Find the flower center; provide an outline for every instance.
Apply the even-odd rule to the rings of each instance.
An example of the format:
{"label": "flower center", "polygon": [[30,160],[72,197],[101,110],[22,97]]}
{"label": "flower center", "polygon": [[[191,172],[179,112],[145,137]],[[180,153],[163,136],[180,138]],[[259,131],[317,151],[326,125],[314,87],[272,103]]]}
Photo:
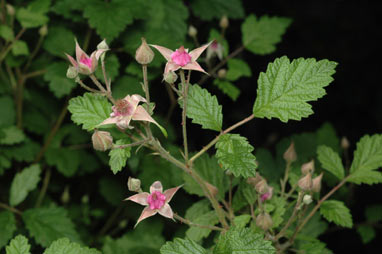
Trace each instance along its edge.
{"label": "flower center", "polygon": [[171,54],[171,58],[174,63],[178,65],[183,67],[184,66],[191,62],[191,57],[186,51],[182,45],[181,47]]}
{"label": "flower center", "polygon": [[130,103],[123,99],[121,99],[116,101],[115,106],[113,106],[113,116],[122,116],[131,115],[133,110],[132,105],[131,107]]}
{"label": "flower center", "polygon": [[163,207],[165,203],[166,198],[165,195],[158,191],[155,191],[149,195],[147,199],[147,201],[151,210],[159,209]]}
{"label": "flower center", "polygon": [[80,63],[81,63],[85,65],[91,69],[92,65],[92,60],[91,58],[83,57],[80,59]]}

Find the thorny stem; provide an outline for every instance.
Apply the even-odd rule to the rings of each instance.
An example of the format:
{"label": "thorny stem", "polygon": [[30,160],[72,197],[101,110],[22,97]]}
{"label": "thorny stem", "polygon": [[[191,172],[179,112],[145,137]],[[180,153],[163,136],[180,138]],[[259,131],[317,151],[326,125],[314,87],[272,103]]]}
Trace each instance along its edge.
{"label": "thorny stem", "polygon": [[185,76],[184,72],[181,68],[180,73],[181,80],[182,86],[183,105],[182,116],[182,126],[183,140],[184,150],[184,154],[186,165],[188,164],[188,146],[187,137],[186,118],[187,107],[188,93],[189,84],[187,81],[186,83]]}
{"label": "thorny stem", "polygon": [[22,215],[22,212],[19,210],[13,207],[11,207],[4,203],[0,203],[0,208],[2,208],[6,210],[8,210],[19,215]]}
{"label": "thorny stem", "polygon": [[183,223],[187,224],[187,225],[201,228],[205,228],[218,231],[224,231],[224,229],[219,227],[207,225],[203,225],[194,223],[189,220],[186,219],[182,217],[175,213],[174,214],[174,218],[178,220]]}
{"label": "thorny stem", "polygon": [[51,171],[50,168],[48,168],[45,174],[45,176],[43,181],[43,185],[41,189],[37,200],[35,206],[37,209],[40,206],[43,200],[47,190],[50,180],[51,175]]}

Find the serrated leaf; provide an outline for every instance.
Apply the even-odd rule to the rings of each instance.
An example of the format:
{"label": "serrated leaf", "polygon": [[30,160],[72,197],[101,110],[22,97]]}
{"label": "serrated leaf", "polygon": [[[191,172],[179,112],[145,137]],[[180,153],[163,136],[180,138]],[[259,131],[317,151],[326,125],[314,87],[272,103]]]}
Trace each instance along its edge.
{"label": "serrated leaf", "polygon": [[203,247],[199,245],[195,242],[189,239],[185,239],[175,238],[174,240],[170,242],[170,241],[166,242],[166,244],[161,247],[160,252],[162,254],[191,254],[189,253],[196,254],[207,254],[207,252]]}
{"label": "serrated leaf", "polygon": [[241,27],[242,35],[242,40],[245,48],[255,54],[263,55],[273,53],[276,49],[276,44],[280,42],[282,36],[285,32],[288,27],[291,23],[291,19],[282,17],[273,17],[263,16],[258,19],[255,15],[249,15],[245,20]]}
{"label": "serrated leaf", "polygon": [[382,173],[375,170],[382,167],[382,134],[376,134],[372,136],[367,135],[361,138],[357,144],[357,148],[354,154],[354,158],[350,170],[350,176],[348,181],[358,184],[364,183],[369,185],[382,182]]}
{"label": "serrated leaf", "polygon": [[29,54],[29,51],[28,46],[25,41],[19,40],[18,40],[14,42],[12,46],[12,52],[14,56],[27,55]]}
{"label": "serrated leaf", "polygon": [[35,208],[29,209],[23,212],[22,218],[28,230],[30,235],[34,237],[36,242],[44,247],[48,247],[52,242],[62,237],[66,237],[73,241],[79,242],[79,235],[75,230],[73,222],[69,218],[65,209],[60,207],[52,207],[48,208],[44,207],[45,208]]}
{"label": "serrated leaf", "polygon": [[[213,211],[209,210],[202,214],[199,214],[195,216],[195,214],[189,215],[187,216],[192,217],[193,217],[192,222],[199,225],[213,226],[217,224],[219,221],[215,211]],[[197,242],[203,239],[204,238],[208,237],[212,230],[207,228],[202,228],[194,226],[190,226],[187,230],[186,232],[186,236],[190,239]],[[190,214],[189,209],[188,212]]]}
{"label": "serrated leaf", "polygon": [[[49,27],[49,32],[46,37],[43,44],[43,48],[51,54],[55,56],[61,57],[65,56],[62,54],[66,53],[70,55],[73,55],[75,47],[74,37],[75,39],[75,37],[72,31],[63,26],[51,26],[53,27]],[[61,74],[61,76],[65,77],[66,76]],[[66,73],[66,69],[64,73],[65,74]],[[66,64],[67,68],[68,64]]]}
{"label": "serrated leaf", "polygon": [[0,127],[12,125],[15,121],[16,115],[14,104],[12,98],[9,96],[1,96],[0,99],[0,115],[1,113],[0,122]]}
{"label": "serrated leaf", "polygon": [[14,38],[14,34],[13,30],[9,27],[5,25],[0,25],[0,37],[7,41],[12,41]]}
{"label": "serrated leaf", "polygon": [[82,22],[84,19],[82,15],[82,12],[84,8],[89,2],[89,0],[62,0],[58,1],[55,1],[54,5],[52,6],[51,11],[68,19],[72,22]]}
{"label": "serrated leaf", "polygon": [[[197,85],[190,85],[188,93],[187,110],[187,117],[191,118],[193,123],[202,125],[202,129],[209,129],[219,131],[222,129],[222,121],[223,117],[222,112],[222,106],[219,105],[216,96],[212,96],[206,89],[204,89]],[[181,107],[183,107],[183,103],[181,100],[180,103]]]}
{"label": "serrated leaf", "polygon": [[221,136],[215,146],[217,150],[216,152],[216,156],[218,160],[222,165],[223,169],[228,170],[233,173],[236,177],[241,176],[247,178],[255,175],[255,169],[257,168],[256,159],[252,152],[253,152],[254,148],[249,144],[246,138],[241,136],[238,134],[226,134]]}
{"label": "serrated leaf", "polygon": [[13,159],[20,162],[23,161],[27,162],[31,162],[35,159],[38,152],[39,152],[40,148],[39,144],[27,138],[26,139],[23,143],[11,146],[3,149],[4,154],[10,159]]}
{"label": "serrated leaf", "polygon": [[7,244],[10,239],[11,239],[13,235],[16,230],[16,222],[15,217],[13,213],[9,211],[3,211],[1,212],[0,213],[0,229],[1,227],[0,234],[0,249]]}
{"label": "serrated leaf", "polygon": [[99,1],[94,1],[90,4],[86,5],[83,15],[87,18],[90,26],[95,29],[98,35],[102,38],[106,38],[109,43],[114,39],[125,29],[126,25],[130,24],[133,20],[133,16],[128,1],[122,0],[113,0],[109,2]]}
{"label": "serrated leaf", "polygon": [[261,254],[271,254],[275,253],[275,249],[272,245],[272,241],[267,241],[263,239],[263,235],[254,232],[249,228],[235,228],[233,227],[224,234],[220,235],[216,246],[213,252],[215,254],[248,254],[252,253]]}
{"label": "serrated leaf", "polygon": [[317,100],[326,94],[324,89],[333,79],[331,76],[335,73],[334,69],[338,63],[326,60],[317,61],[313,58],[305,59],[301,58],[291,61],[285,56],[276,59],[273,63],[268,64],[266,73],[261,72],[258,81],[257,97],[253,108],[253,112],[256,117],[263,118],[277,118],[284,122],[291,120],[301,120],[302,117],[307,117],[313,113],[311,105],[306,102]]}
{"label": "serrated leaf", "polygon": [[375,239],[376,235],[376,233],[373,227],[369,225],[362,225],[358,227],[357,226],[357,231],[359,234],[361,238],[363,244],[367,244],[368,243],[374,239]]}
{"label": "serrated leaf", "polygon": [[241,92],[235,85],[230,82],[226,80],[215,79],[213,82],[213,84],[217,86],[222,92],[228,96],[234,101],[236,101],[239,96]]}
{"label": "serrated leaf", "polygon": [[273,223],[272,226],[272,228],[277,228],[284,220],[284,218],[283,217],[286,211],[286,200],[283,198],[276,196],[274,196],[271,200],[270,202],[275,205],[275,209],[271,215]]}
{"label": "serrated leaf", "polygon": [[191,221],[195,220],[196,219],[206,213],[211,210],[209,201],[207,199],[203,199],[199,201],[192,204],[187,210],[185,216],[185,218]]}
{"label": "serrated leaf", "polygon": [[53,242],[44,252],[44,254],[101,254],[101,252],[93,248],[83,247],[77,243],[69,242],[71,241],[67,238],[62,238]]}
{"label": "serrated leaf", "polygon": [[3,132],[4,136],[0,138],[0,144],[5,145],[11,145],[21,143],[25,138],[23,131],[15,126],[11,126],[4,128],[0,129],[1,132]]}
{"label": "serrated leaf", "polygon": [[40,180],[40,176],[41,170],[39,165],[37,164],[36,164],[24,169],[23,170],[23,171],[19,173],[16,174],[12,182],[10,190],[10,204],[11,206],[15,206],[21,203],[27,197],[28,193],[36,188],[38,183]]}
{"label": "serrated leaf", "polygon": [[49,88],[57,98],[60,98],[66,95],[69,95],[72,90],[75,86],[76,88],[76,83],[72,80],[67,78],[66,76],[66,72],[68,68],[68,64],[64,62],[55,62],[47,67],[46,73],[44,75],[44,80],[49,82]]}
{"label": "serrated leaf", "polygon": [[244,17],[244,9],[240,0],[233,0],[229,1],[223,0],[211,0],[207,1],[201,0],[195,0],[191,2],[191,7],[193,12],[195,16],[199,17],[203,20],[209,21],[215,18],[219,19],[224,15],[230,18],[236,19]]}
{"label": "serrated leaf", "polygon": [[235,216],[233,221],[235,226],[239,228],[245,228],[245,227],[250,221],[252,217],[251,215],[247,214],[242,214],[244,215]]}
{"label": "serrated leaf", "polygon": [[327,200],[322,203],[320,209],[320,213],[330,222],[332,222],[340,226],[351,228],[353,226],[352,217],[350,211],[344,204],[342,201],[331,200]]}
{"label": "serrated leaf", "polygon": [[[131,147],[127,147],[125,148],[116,148],[112,149],[109,153],[110,158],[109,163],[110,167],[114,174],[115,174],[123,169],[122,168],[126,166],[126,162],[127,160],[131,155],[130,150],[131,152]],[[120,145],[127,144],[127,140],[118,140],[115,144]]]}
{"label": "serrated leaf", "polygon": [[55,166],[60,173],[67,177],[70,177],[74,175],[78,169],[80,165],[81,158],[79,153],[75,150],[70,149],[61,147],[59,148],[52,148],[54,147],[50,148],[46,151],[45,156],[47,164],[51,166]]}
{"label": "serrated leaf", "polygon": [[70,99],[68,109],[72,114],[72,118],[71,116],[72,121],[79,125],[82,125],[82,128],[89,131],[94,129],[98,125],[110,116],[111,110],[111,105],[106,98],[100,95],[96,95],[91,93],[86,93],[82,96],[80,96]]}
{"label": "serrated leaf", "polygon": [[43,13],[35,12],[26,8],[19,8],[16,14],[16,18],[20,23],[22,27],[27,28],[32,28],[41,26],[45,24],[49,21],[49,18],[45,15]]}
{"label": "serrated leaf", "polygon": [[30,250],[31,246],[28,244],[28,240],[25,236],[21,235],[19,235],[12,239],[12,240],[8,246],[6,246],[6,254],[30,254]]}
{"label": "serrated leaf", "polygon": [[228,69],[226,76],[226,80],[227,79],[231,81],[234,81],[240,78],[241,77],[251,77],[252,74],[249,65],[244,61],[240,59],[230,59],[227,61]]}
{"label": "serrated leaf", "polygon": [[326,244],[316,239],[312,240],[314,241],[304,241],[304,242],[299,249],[302,253],[313,254],[332,254],[332,252],[328,249],[326,248]]}
{"label": "serrated leaf", "polygon": [[334,175],[341,181],[344,177],[345,172],[340,156],[335,152],[331,148],[324,145],[322,145],[318,147],[317,152],[318,159],[321,163],[322,167]]}

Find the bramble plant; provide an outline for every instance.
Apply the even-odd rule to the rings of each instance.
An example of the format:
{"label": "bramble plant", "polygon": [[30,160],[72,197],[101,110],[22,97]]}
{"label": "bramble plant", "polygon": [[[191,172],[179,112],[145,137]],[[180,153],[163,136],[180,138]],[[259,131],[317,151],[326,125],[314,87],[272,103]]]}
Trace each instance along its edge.
{"label": "bramble plant", "polygon": [[[349,142],[346,138],[338,139],[331,124],[324,124],[315,133],[300,134],[282,139],[276,146],[274,154],[263,148],[254,148],[247,138],[236,132],[237,128],[258,118],[299,121],[313,114],[311,103],[326,95],[325,87],[332,83],[337,63],[326,59],[276,57],[258,76],[241,57],[242,52],[262,56],[273,52],[292,21],[286,17],[245,15],[240,1],[193,1],[190,5],[194,15],[205,21],[220,19],[219,30],[212,28],[208,37],[199,37],[197,27],[185,25],[189,10],[179,1],[95,1],[88,5],[81,1],[66,1],[35,0],[24,7],[2,3],[0,67],[1,75],[0,104],[2,115],[0,125],[0,173],[2,177],[0,204],[0,250],[8,254],[49,253],[79,253],[90,254],[141,253],[181,254],[196,253],[333,253],[317,238],[325,232],[330,222],[347,229],[354,227],[351,213],[342,196],[337,199],[332,196],[348,186],[364,184],[370,185],[382,182],[382,134],[366,135],[359,140],[352,159],[349,154]],[[223,108],[217,97],[210,92],[213,85],[218,96],[227,96],[240,105],[240,90],[234,83],[244,77],[257,81],[257,90],[253,97],[253,106],[248,116],[228,127],[223,121]],[[173,109],[179,105],[181,121],[173,125],[158,114],[155,102],[159,96],[152,92],[153,87],[161,87],[155,91],[166,91],[170,100],[167,119],[177,112]],[[226,37],[230,19],[241,19],[242,44],[233,50]],[[196,139],[189,130],[198,126],[214,134],[203,147],[196,148],[189,145],[189,139]],[[372,222],[356,227],[365,244],[376,236]],[[75,34],[63,19],[83,25],[89,23],[88,32]],[[136,59],[127,62],[124,73],[120,73],[120,52],[126,52]],[[377,204],[366,211],[368,222],[380,221]],[[176,129],[181,130],[181,146],[177,144]],[[88,56],[88,47],[96,43],[96,49]],[[49,19],[50,15],[61,18],[60,22]],[[164,223],[167,229],[167,240],[163,235]],[[68,111],[72,121],[64,121]],[[144,206],[142,212],[134,202]],[[103,41],[94,38],[94,31]],[[28,34],[28,43],[21,38]],[[35,39],[37,27],[40,35]]]}

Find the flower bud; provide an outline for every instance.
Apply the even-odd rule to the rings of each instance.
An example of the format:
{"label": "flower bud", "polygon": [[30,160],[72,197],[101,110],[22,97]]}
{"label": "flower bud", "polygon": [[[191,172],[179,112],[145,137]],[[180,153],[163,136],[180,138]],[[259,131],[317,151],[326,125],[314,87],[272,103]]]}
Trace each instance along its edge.
{"label": "flower bud", "polygon": [[70,79],[74,79],[74,78],[78,77],[78,72],[77,68],[76,68],[73,66],[69,66],[67,70],[66,77]]}
{"label": "flower bud", "polygon": [[84,205],[85,204],[89,203],[89,196],[88,195],[84,195],[83,197],[82,195],[81,201]]}
{"label": "flower bud", "polygon": [[92,140],[93,148],[98,151],[105,151],[113,147],[113,139],[109,132],[104,131],[100,131],[96,130],[93,134],[92,136]]}
{"label": "flower bud", "polygon": [[14,16],[15,14],[15,10],[13,6],[9,4],[6,4],[7,15],[8,14],[10,16]]}
{"label": "flower bud", "polygon": [[285,152],[284,151],[283,157],[285,161],[290,163],[295,161],[297,160],[297,156],[294,145],[294,144],[293,140],[290,145]]}
{"label": "flower bud", "polygon": [[273,187],[268,187],[268,191],[260,196],[261,201],[264,202],[267,200],[270,200],[272,198],[273,194]]}
{"label": "flower bud", "polygon": [[321,183],[323,175],[323,173],[320,174],[320,175],[314,178],[313,177],[312,184],[312,191],[315,192],[319,193],[321,189]]}
{"label": "flower bud", "polygon": [[166,82],[170,84],[174,84],[176,81],[178,77],[176,73],[174,71],[170,71],[166,73],[165,72],[163,80]]}
{"label": "flower bud", "polygon": [[48,27],[46,25],[42,26],[39,30],[39,32],[40,36],[44,37],[45,36],[48,34]]}
{"label": "flower bud", "polygon": [[66,185],[63,192],[61,196],[61,201],[63,204],[67,204],[70,200],[70,196],[69,187],[70,186]]}
{"label": "flower bud", "polygon": [[97,46],[97,49],[100,49],[109,50],[109,47],[107,43],[106,44],[106,39],[102,40]]}
{"label": "flower bud", "polygon": [[301,171],[303,175],[307,175],[309,173],[313,173],[315,168],[314,165],[314,160],[309,161],[308,163],[304,163],[301,167]]}
{"label": "flower bud", "polygon": [[224,69],[220,69],[217,74],[218,74],[218,78],[221,79],[222,79],[226,78],[227,70],[223,68]]}
{"label": "flower bud", "polygon": [[253,186],[254,188],[262,179],[263,181],[263,179],[257,171],[255,177],[251,177],[247,178],[247,183]]}
{"label": "flower bud", "polygon": [[303,199],[303,203],[306,205],[309,205],[313,200],[312,201],[312,196],[310,195],[304,195]]}
{"label": "flower bud", "polygon": [[220,23],[219,24],[222,29],[224,29],[228,28],[229,24],[229,21],[227,16],[225,15],[220,19]]}
{"label": "flower bud", "polygon": [[266,231],[272,227],[273,223],[271,216],[267,213],[262,213],[258,215],[256,219],[256,225],[265,231]]}
{"label": "flower bud", "polygon": [[140,180],[135,178],[130,177],[129,176],[127,185],[129,190],[133,192],[139,192],[143,191],[141,189],[141,182]]}
{"label": "flower bud", "polygon": [[312,188],[312,183],[313,185],[312,180],[311,173],[308,173],[307,175],[301,178],[298,182],[298,186],[304,191],[310,191]]}
{"label": "flower bud", "polygon": [[151,49],[146,42],[145,38],[141,37],[142,42],[140,46],[136,51],[136,53],[135,58],[138,63],[142,65],[146,65],[152,62],[152,61],[154,57],[154,53]]}
{"label": "flower bud", "polygon": [[262,179],[261,181],[256,184],[255,189],[260,195],[261,193],[261,195],[266,193],[267,191],[268,193],[268,188],[269,190],[267,183],[265,179]]}
{"label": "flower bud", "polygon": [[194,26],[190,25],[188,30],[188,34],[190,37],[194,37],[196,36],[198,31],[197,30]]}
{"label": "flower bud", "polygon": [[350,143],[348,139],[346,137],[342,137],[341,142],[341,147],[345,150],[349,149],[350,145]]}

